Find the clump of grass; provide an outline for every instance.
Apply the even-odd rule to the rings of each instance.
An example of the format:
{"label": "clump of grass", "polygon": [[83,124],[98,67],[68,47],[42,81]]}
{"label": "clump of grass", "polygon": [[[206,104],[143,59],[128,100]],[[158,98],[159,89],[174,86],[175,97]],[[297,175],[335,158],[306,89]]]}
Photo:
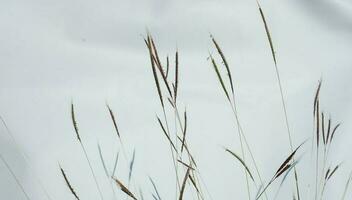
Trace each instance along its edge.
{"label": "clump of grass", "polygon": [[[221,87],[227,99],[230,104],[236,119],[237,124],[243,159],[238,155],[233,152],[229,152],[244,166],[245,174],[251,174],[251,171],[247,165],[245,159],[245,151],[243,146],[242,138],[251,157],[261,183],[255,199],[259,199],[266,190],[271,184],[275,180],[285,172],[286,174],[280,185],[280,189],[289,172],[294,168],[294,177],[296,189],[295,193],[293,194],[294,200],[296,197],[300,200],[300,194],[298,178],[298,173],[296,169],[297,161],[295,161],[295,154],[298,149],[294,150],[292,140],[287,111],[280,74],[278,68],[277,60],[273,43],[269,28],[263,10],[258,1],[257,4],[261,18],[263,22],[267,38],[269,43],[279,87],[284,115],[285,123],[288,135],[290,148],[292,152],[288,160],[286,160],[266,186],[263,188],[263,182],[261,179],[260,174],[253,155],[247,141],[240,123],[238,119],[238,115],[236,109],[234,87],[233,81],[228,63],[219,45],[215,40],[213,36],[210,37],[219,55],[226,70],[230,86],[227,85],[226,82],[220,72],[219,67],[214,58],[210,53],[209,57]],[[335,131],[331,131],[331,119],[328,120],[328,126],[327,131],[325,126],[324,113],[319,111],[319,94],[321,86],[321,82],[320,80],[314,100],[314,119],[316,122],[316,139],[317,143],[316,168],[316,195],[315,199],[318,199],[319,159],[319,145],[321,139],[324,146],[324,159],[323,170],[326,174],[326,178],[322,180],[321,198],[322,198],[326,183],[333,174],[332,171],[336,171],[340,165],[336,165],[335,170],[324,171],[327,154],[332,140],[332,136]],[[248,181],[248,177],[246,176],[248,197],[250,200],[251,196]],[[334,129],[335,130],[339,127],[339,123]],[[231,89],[231,94],[228,90],[229,86]],[[290,161],[290,164],[284,163]],[[256,183],[255,179],[253,182]]]}
{"label": "clump of grass", "polygon": [[[157,122],[170,147],[172,161],[175,173],[175,177],[176,199],[180,200],[185,199],[185,190],[187,185],[193,186],[193,191],[196,195],[198,200],[212,199],[211,195],[202,179],[199,169],[192,154],[186,139],[187,132],[188,116],[186,109],[183,113],[183,117],[180,115],[177,102],[177,90],[179,82],[179,65],[178,50],[175,55],[175,76],[173,81],[169,80],[172,67],[167,56],[166,70],[164,69],[156,49],[156,45],[149,33],[145,40],[151,61],[152,73],[161,107],[163,119],[156,115]],[[237,127],[241,148],[241,155],[232,151],[228,147],[224,150],[231,154],[242,165],[246,179],[246,185],[248,198],[253,198],[257,200],[262,198],[269,199],[270,193],[270,189],[275,181],[282,179],[272,199],[276,199],[282,186],[286,181],[291,171],[293,170],[296,186],[293,196],[294,199],[299,199],[301,195],[298,186],[298,173],[295,169],[302,159],[296,159],[297,151],[302,148],[304,142],[297,146],[284,160],[274,173],[271,179],[265,184],[261,177],[258,166],[242,128],[237,111],[236,104],[234,79],[231,75],[229,64],[226,59],[224,54],[215,38],[211,35],[211,40],[215,47],[219,55],[227,73],[227,81],[225,80],[213,55],[209,55],[213,67],[218,80],[233,113]],[[321,111],[320,101],[321,83],[320,80],[314,97],[313,108],[313,116],[315,127],[315,133],[313,137],[316,151],[316,167],[315,200],[323,199],[325,190],[331,180],[341,167],[341,163],[327,167],[326,165],[333,140],[340,124],[334,124],[331,118],[327,118],[325,113]],[[128,197],[133,199],[137,199],[136,192],[130,189],[130,181],[132,177],[132,173],[135,160],[135,151],[133,151],[132,158],[127,160],[129,167],[128,182],[127,186],[119,179],[115,177],[115,173],[119,154],[117,153],[112,174],[109,173],[105,163],[100,145],[98,145],[99,154],[105,173],[110,180],[114,181],[116,186]],[[153,188],[151,195],[155,200],[162,200],[160,193],[154,181],[149,176],[149,180]],[[122,147],[123,145],[117,125],[116,119],[110,107],[107,106],[116,133]],[[71,112],[74,129],[77,137],[84,150],[84,147],[78,132],[78,128],[74,112],[73,105],[71,105]],[[170,125],[170,118],[166,113],[173,110],[176,128],[172,131]],[[70,189],[72,194],[76,195],[61,167],[66,183]],[[345,189],[341,199],[345,198],[351,178],[349,178],[346,183]],[[254,166],[256,172],[254,175],[248,161]],[[139,187],[139,199],[145,199]],[[245,160],[246,154],[249,155],[250,160]],[[256,193],[252,193],[254,185]],[[160,76],[163,81],[159,82]],[[204,187],[207,194],[204,193]],[[264,18],[265,26],[267,25]]]}
{"label": "clump of grass", "polygon": [[[184,108],[180,113],[178,96],[180,80],[180,72],[179,51],[176,49],[174,64],[171,64],[169,56],[166,56],[166,64],[163,63],[152,36],[148,33],[144,41],[147,47],[151,70],[162,112],[156,116],[156,120],[170,148],[172,166],[175,173],[175,199],[182,200],[188,198],[185,191],[187,186],[192,187],[192,191],[198,200],[213,199],[211,194],[202,178],[201,174],[191,150],[187,135],[192,134],[188,132],[189,114]],[[241,164],[246,180],[245,185],[249,200],[268,199],[272,196],[274,200],[293,169],[294,174],[295,186],[292,196],[285,197],[300,200],[301,196],[298,178],[299,173],[296,169],[297,165],[301,163],[301,157],[297,158],[298,150],[303,151],[304,142],[294,148],[289,123],[284,94],[272,37],[263,10],[257,1],[261,18],[269,44],[277,78],[289,141],[290,151],[279,167],[273,171],[273,175],[265,185],[261,176],[260,169],[248,142],[237,111],[235,81],[231,73],[231,68],[219,44],[212,35],[210,37],[221,63],[209,52],[209,58],[227,102],[233,114],[238,136],[241,152],[237,153],[227,148],[223,149]],[[321,111],[321,101],[320,96],[322,83],[320,79],[314,96],[313,111],[314,133],[312,137],[312,154],[315,149],[315,167],[314,200],[322,200],[332,178],[338,174],[342,164],[329,163],[329,153],[340,124],[335,124],[331,118],[326,116],[326,112]],[[111,172],[104,158],[102,148],[98,142],[98,150],[102,168],[111,186],[115,199],[117,199],[113,185],[121,190],[126,199],[141,200],[145,198],[140,187],[136,190],[136,185],[130,186],[133,182],[133,172],[136,159],[136,152],[134,148],[131,158],[127,156],[123,141],[119,130],[116,116],[108,104],[106,106],[118,141],[121,148],[116,153]],[[71,103],[71,118],[76,137],[82,149],[101,200],[104,199],[104,193],[98,182],[79,130],[73,103]],[[128,179],[124,181],[117,177],[118,164],[121,149],[128,168]],[[22,184],[10,166],[0,153],[0,158],[15,180],[27,200],[31,200]],[[67,187],[75,199],[80,200],[80,198],[70,182],[69,178],[63,168],[59,165],[60,171]],[[149,181],[153,189],[150,195],[154,200],[162,200],[159,189],[153,179],[149,176]],[[341,200],[345,199],[352,177],[352,172],[346,182]],[[276,191],[275,195],[271,195],[270,188],[281,178],[281,182]],[[1,119],[7,130],[9,129],[0,115]],[[171,127],[172,119],[176,125]],[[220,72],[226,71],[226,77]],[[52,200],[47,193],[47,199]],[[256,193],[254,194],[252,189],[256,189]],[[12,135],[10,134],[14,142],[16,142]],[[170,117],[167,113],[173,113]],[[45,188],[41,188],[46,192]]]}
{"label": "clump of grass", "polygon": [[[175,52],[174,79],[170,81],[169,78],[171,66],[167,56],[166,73],[162,63],[160,61],[159,55],[154,41],[151,35],[149,33],[145,41],[149,54],[153,76],[160,102],[163,115],[163,121],[158,115],[157,118],[158,123],[161,128],[164,135],[165,135],[170,146],[171,155],[175,173],[176,183],[176,196],[182,199],[185,185],[189,179],[193,185],[198,199],[203,199],[204,194],[201,186],[200,185],[201,175],[192,154],[191,153],[186,138],[188,118],[186,109],[183,114],[183,121],[179,112],[177,99],[179,90],[179,54],[178,50]],[[175,126],[174,130],[169,129],[170,119],[166,114],[168,109],[174,114]],[[180,171],[185,170],[179,164],[187,168],[181,185],[180,175]],[[159,80],[159,76],[163,80],[161,85]],[[166,98],[169,104],[164,104]],[[189,169],[193,169],[190,172]]]}
{"label": "clump of grass", "polygon": [[326,121],[326,116],[322,110],[321,112],[320,103],[320,99],[319,95],[321,89],[322,81],[320,80],[317,88],[314,100],[314,105],[313,112],[314,116],[316,133],[315,136],[316,141],[315,148],[316,155],[315,160],[315,168],[316,172],[315,177],[315,199],[323,199],[325,189],[328,182],[339,168],[340,168],[341,164],[336,164],[335,167],[327,167],[326,165],[328,160],[329,154],[335,133],[340,125],[340,123],[333,125],[332,119],[330,118]]}

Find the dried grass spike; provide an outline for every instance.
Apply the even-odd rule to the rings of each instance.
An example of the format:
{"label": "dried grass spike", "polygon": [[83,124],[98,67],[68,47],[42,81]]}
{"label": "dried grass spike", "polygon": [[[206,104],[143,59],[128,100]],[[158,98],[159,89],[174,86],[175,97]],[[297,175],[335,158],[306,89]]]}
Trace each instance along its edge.
{"label": "dried grass spike", "polygon": [[240,161],[240,162],[250,176],[253,181],[254,182],[255,182],[251,172],[250,172],[249,168],[243,160],[243,159],[236,154],[232,151],[226,148],[224,149],[233,156],[239,161]]}
{"label": "dried grass spike", "polygon": [[331,120],[329,117],[328,124],[327,133],[326,137],[327,138],[325,139],[327,144],[329,142],[329,138],[331,133]]}
{"label": "dried grass spike", "polygon": [[318,86],[315,94],[314,102],[313,115],[315,115],[317,103],[319,98],[320,89],[321,89],[322,80],[319,80]]}
{"label": "dried grass spike", "polygon": [[150,40],[152,45],[152,49],[154,53],[153,56],[154,59],[155,57],[156,65],[161,75],[168,92],[170,96],[171,97],[172,97],[172,93],[168,82],[167,79],[166,75],[162,67],[157,51],[156,47],[153,40],[151,36],[150,35]]}
{"label": "dried grass spike", "polygon": [[116,155],[113,169],[112,176],[116,175],[115,174],[115,172],[117,168],[118,160],[119,156],[119,152],[117,152]]}
{"label": "dried grass spike", "polygon": [[333,130],[331,135],[330,142],[331,142],[334,136],[337,129],[340,125],[340,123],[336,125]]}
{"label": "dried grass spike", "polygon": [[167,56],[166,59],[166,64],[167,62],[166,67],[167,67],[166,70],[166,77],[168,77],[170,65],[169,67],[169,56]]}
{"label": "dried grass spike", "polygon": [[179,196],[179,200],[182,200],[183,198],[185,188],[187,181],[188,177],[189,179],[190,168],[188,168],[184,177],[181,187]]}
{"label": "dried grass spike", "polygon": [[177,152],[177,150],[169,135],[165,129],[159,117],[157,117],[157,119],[161,128],[162,128],[164,134],[167,138],[173,149]]}
{"label": "dried grass spike", "polygon": [[319,142],[320,136],[319,138],[320,132],[320,124],[319,109],[319,99],[317,102],[316,120],[316,133],[317,147],[319,147]]}
{"label": "dried grass spike", "polygon": [[135,149],[134,149],[132,157],[129,168],[129,177],[128,179],[130,182],[132,174],[133,170],[133,168],[135,160]]}
{"label": "dried grass spike", "polygon": [[191,168],[191,164],[187,164],[184,162],[178,159],[177,161],[186,167],[192,169],[190,170],[195,170],[192,166]]}
{"label": "dried grass spike", "polygon": [[176,51],[175,56],[175,78],[174,93],[174,98],[176,104],[177,98],[178,87],[179,77],[179,66],[178,51]]}
{"label": "dried grass spike", "polygon": [[120,135],[117,125],[116,120],[114,114],[112,110],[108,104],[106,104],[107,108],[108,108],[109,112],[111,118],[116,132],[119,138],[121,138]]}
{"label": "dried grass spike", "polygon": [[338,164],[331,172],[328,177],[327,180],[328,180],[333,176],[340,166],[340,164]]}
{"label": "dried grass spike", "polygon": [[321,124],[322,128],[322,134],[323,144],[326,145],[326,141],[325,138],[326,140],[325,135],[325,119],[323,111],[321,114],[322,126]]}
{"label": "dried grass spike", "polygon": [[184,147],[186,138],[187,126],[187,113],[185,109],[184,116],[184,123],[183,136],[181,148],[181,154],[183,151]]}
{"label": "dried grass spike", "polygon": [[153,52],[151,44],[151,39],[149,35],[148,34],[147,41],[145,40],[147,46],[149,51],[150,58],[152,70],[154,79],[157,89],[157,90],[162,107],[164,107],[164,104],[162,95],[160,86],[158,78],[155,67],[155,64],[153,58]]}
{"label": "dried grass spike", "polygon": [[98,150],[100,159],[103,166],[104,171],[107,177],[109,178],[110,177],[105,163],[102,153],[101,147],[99,143],[96,145],[98,146]]}
{"label": "dried grass spike", "polygon": [[220,47],[213,36],[212,35],[210,36],[220,56],[221,57],[227,71],[228,76],[229,78],[232,94],[234,94],[234,90],[232,77],[231,73],[230,68],[226,59]]}
{"label": "dried grass spike", "polygon": [[229,94],[228,92],[225,85],[221,75],[219,71],[218,67],[214,59],[210,54],[209,56],[211,59],[212,64],[219,80],[223,90],[224,91],[226,96],[228,100],[229,102],[230,100]]}
{"label": "dried grass spike", "polygon": [[155,183],[151,177],[149,177],[149,179],[157,196],[159,198],[154,198],[160,200],[161,200],[161,197],[159,193]]}
{"label": "dried grass spike", "polygon": [[293,158],[298,149],[306,142],[304,142],[302,143],[290,154],[280,166],[276,172],[275,175],[275,177],[279,177],[276,175],[281,174],[283,173],[281,172],[287,170],[287,168],[286,167],[290,161],[294,159]]}
{"label": "dried grass spike", "polygon": [[265,29],[266,33],[270,46],[272,55],[275,65],[277,65],[277,63],[275,53],[274,46],[273,44],[271,35],[266,21],[264,13],[258,1],[257,2],[257,3],[261,16]]}
{"label": "dried grass spike", "polygon": [[79,197],[70,183],[66,175],[64,170],[63,170],[61,166],[60,165],[60,169],[63,177],[66,183],[66,184],[71,192],[77,200],[81,200],[80,199]]}
{"label": "dried grass spike", "polygon": [[81,144],[81,139],[79,133],[77,123],[75,117],[74,106],[72,102],[71,105],[71,117],[72,121],[75,131],[77,138]]}
{"label": "dried grass spike", "polygon": [[122,191],[133,199],[136,200],[138,199],[133,195],[133,194],[122,182],[117,179],[113,177],[112,178],[116,183],[117,185],[121,190]]}

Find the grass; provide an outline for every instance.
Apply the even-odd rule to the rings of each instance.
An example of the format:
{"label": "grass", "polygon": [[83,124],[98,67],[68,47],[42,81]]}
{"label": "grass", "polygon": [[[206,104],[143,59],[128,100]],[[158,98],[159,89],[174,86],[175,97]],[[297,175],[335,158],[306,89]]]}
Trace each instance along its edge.
{"label": "grass", "polygon": [[[287,130],[288,138],[289,140],[290,150],[293,151],[293,145],[291,132],[289,124],[288,115],[287,111],[285,98],[283,92],[283,87],[282,85],[279,71],[273,43],[269,28],[263,11],[258,1],[257,2],[257,3],[259,10],[265,29],[265,30],[270,47],[271,52],[274,63],[276,75],[277,77],[277,82],[279,87],[281,98],[282,106],[284,114],[285,119],[285,123]],[[296,167],[294,167],[294,171],[296,188],[296,193],[298,200],[300,200],[300,193],[299,188],[298,175]]]}
{"label": "grass", "polygon": [[[292,196],[288,193],[286,198],[304,199],[301,188],[310,187],[306,184],[299,183],[300,172],[296,167],[300,165],[302,161],[298,155],[306,149],[310,149],[315,161],[314,166],[315,170],[314,181],[314,200],[322,200],[325,196],[325,192],[330,185],[331,180],[337,175],[342,165],[341,163],[328,165],[332,145],[340,124],[327,117],[325,113],[321,111],[320,96],[322,81],[320,80],[314,95],[312,107],[313,113],[312,117],[314,126],[314,133],[311,138],[312,142],[309,148],[306,141],[296,146],[292,143],[292,138],[284,94],[284,90],[279,72],[278,63],[273,42],[268,23],[263,10],[257,1],[260,16],[263,23],[274,65],[282,104],[283,115],[289,141],[287,145],[289,150],[281,165],[272,170],[273,176],[266,182],[262,177],[261,172],[250,143],[247,138],[241,119],[237,111],[236,96],[236,80],[232,77],[231,68],[220,45],[211,34],[210,41],[214,46],[220,60],[217,60],[215,55],[209,53],[210,65],[213,68],[221,89],[227,101],[234,118],[235,129],[240,143],[240,152],[232,151],[230,147],[224,147],[224,153],[230,154],[241,167],[246,182],[239,186],[246,190],[248,199],[276,199],[283,185],[288,181],[293,181],[295,185]],[[149,32],[144,40],[150,61],[151,73],[153,77],[156,94],[160,102],[161,113],[157,114],[155,121],[160,127],[161,137],[168,143],[170,154],[170,160],[164,162],[169,162],[173,165],[174,179],[175,199],[190,199],[189,194],[185,192],[187,188],[193,194],[193,198],[198,200],[209,199],[214,199],[206,183],[193,155],[192,150],[187,138],[188,132],[187,126],[190,122],[188,110],[179,107],[179,56],[178,50],[176,50],[173,65],[169,56],[166,57],[166,64],[162,63],[160,54],[157,49],[157,45]],[[125,160],[124,165],[129,169],[127,181],[117,177],[115,172],[119,170],[120,152],[116,152],[111,172],[102,152],[102,146],[98,143],[97,149],[99,153],[100,163],[92,163],[87,152],[79,131],[74,104],[71,102],[71,117],[73,128],[73,132],[79,143],[90,170],[90,174],[95,183],[96,190],[101,200],[107,199],[104,191],[108,188],[103,188],[97,180],[92,164],[101,165],[109,182],[114,195],[112,199],[116,199],[115,188],[119,189],[129,199],[149,199],[160,200],[164,199],[155,181],[149,176],[150,183],[153,189],[148,195],[143,194],[141,188],[137,189],[133,176],[135,161],[138,157],[134,149],[132,156],[128,156],[118,126],[118,121],[110,106],[106,104],[108,113],[120,145],[120,150]],[[83,200],[75,189],[77,184],[70,182],[70,176],[74,176],[74,172],[70,171],[68,175],[60,165],[59,166],[62,178],[67,187],[67,192],[71,193],[72,198]],[[23,184],[4,157],[0,155],[1,160],[8,170],[26,199],[33,200],[28,194]],[[347,195],[352,176],[349,174],[341,197],[334,198],[344,200]],[[16,141],[9,130],[3,118],[0,118],[17,147]],[[41,188],[45,193],[48,200],[52,199],[42,183]],[[273,186],[275,182],[279,183],[275,191]],[[40,176],[34,173],[36,178],[40,183]],[[172,113],[171,117],[165,113]],[[24,152],[22,157],[26,157]],[[226,75],[221,74],[225,71]]]}

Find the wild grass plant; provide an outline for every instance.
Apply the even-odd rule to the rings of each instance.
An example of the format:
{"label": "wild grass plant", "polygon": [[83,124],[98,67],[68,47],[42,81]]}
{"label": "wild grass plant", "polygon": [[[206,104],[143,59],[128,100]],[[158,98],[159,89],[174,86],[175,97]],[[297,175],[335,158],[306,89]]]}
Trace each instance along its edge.
{"label": "wild grass plant", "polygon": [[[209,42],[213,45],[216,54],[208,54],[209,65],[214,69],[214,74],[217,78],[219,87],[222,91],[234,118],[235,132],[240,145],[240,152],[234,152],[232,147],[224,147],[224,154],[229,154],[243,168],[244,184],[237,187],[242,187],[246,192],[248,200],[259,199],[271,200],[277,198],[281,189],[286,182],[292,181],[295,187],[292,193],[287,194],[286,199],[293,199],[304,200],[306,196],[305,191],[308,184],[300,181],[301,173],[297,167],[303,162],[300,155],[309,152],[313,155],[315,172],[314,177],[314,189],[310,190],[314,200],[321,200],[325,198],[325,192],[331,181],[337,175],[342,163],[329,164],[329,159],[332,146],[340,125],[321,111],[320,94],[323,82],[320,80],[314,95],[312,95],[312,120],[314,124],[314,133],[306,140],[294,145],[292,139],[294,135],[290,128],[283,87],[270,29],[263,10],[258,3],[258,8],[267,38],[275,70],[279,92],[281,97],[281,105],[288,138],[287,153],[279,166],[272,169],[272,177],[268,180],[264,179],[252,148],[254,141],[248,141],[245,128],[241,122],[241,117],[237,111],[236,94],[236,81],[232,75],[232,68],[228,62],[217,40],[211,34]],[[144,40],[150,62],[150,70],[153,77],[155,90],[159,100],[161,113],[157,114],[155,121],[160,127],[161,138],[167,142],[170,158],[167,162],[172,163],[174,181],[175,199],[181,200],[186,199],[218,199],[208,188],[202,173],[192,152],[192,148],[189,144],[187,127],[189,123],[188,112],[185,108],[179,106],[179,87],[180,81],[179,76],[179,54],[178,49],[172,57],[166,56],[166,63],[162,62],[162,57],[152,36],[148,33]],[[103,191],[110,190],[114,193],[113,199],[117,199],[115,189],[117,188],[124,194],[126,199],[150,199],[159,200],[166,199],[161,194],[157,185],[152,177],[147,177],[153,189],[150,193],[143,193],[133,178],[133,173],[136,156],[136,151],[131,155],[127,155],[123,139],[123,133],[119,132],[118,121],[112,109],[107,104],[107,111],[116,134],[116,138],[119,142],[120,152],[116,152],[113,166],[109,172],[100,143],[97,147],[101,163],[92,163],[79,130],[79,121],[76,116],[74,103],[71,103],[71,116],[73,132],[91,172],[85,178],[94,180],[96,192],[101,200],[108,199]],[[70,177],[75,176],[74,171],[69,173],[59,163],[58,174],[62,176],[63,183],[67,184],[67,190],[75,200],[84,199],[76,190],[77,184],[71,181]],[[1,160],[5,165],[9,173],[14,178],[25,199],[33,200],[26,189],[4,157],[0,155]],[[93,165],[101,165],[106,178],[110,184],[110,188],[103,188],[96,177]],[[352,176],[348,174],[342,195],[334,198],[344,200],[347,195]],[[116,174],[121,164],[126,165],[129,170],[127,178],[123,179]],[[48,200],[53,199],[48,193],[41,181],[40,175],[32,170]],[[16,145],[16,141],[1,117],[2,122]],[[184,193],[187,187],[192,194]],[[22,157],[26,157],[24,152]],[[122,164],[121,157],[124,159]]]}

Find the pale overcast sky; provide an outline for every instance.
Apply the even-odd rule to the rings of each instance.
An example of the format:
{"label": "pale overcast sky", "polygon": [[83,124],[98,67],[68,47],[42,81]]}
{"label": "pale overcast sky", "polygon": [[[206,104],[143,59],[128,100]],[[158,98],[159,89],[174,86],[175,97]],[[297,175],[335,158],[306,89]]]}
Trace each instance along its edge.
{"label": "pale overcast sky", "polygon": [[[189,118],[187,138],[208,189],[213,199],[246,199],[245,183],[242,166],[223,150],[223,145],[239,153],[239,143],[231,112],[210,63],[207,59],[209,52],[216,54],[208,34],[213,34],[221,46],[231,66],[238,100],[238,109],[242,124],[259,165],[264,179],[268,181],[289,152],[289,147],[275,71],[263,24],[255,1],[231,0],[216,1],[204,0],[185,1],[153,0],[146,1],[94,0],[55,1],[33,0],[0,0],[0,112],[19,145],[14,146],[4,126],[0,126],[0,152],[12,168],[32,200],[46,199],[32,172],[36,172],[54,200],[73,199],[59,171],[58,162],[62,165],[82,200],[98,200],[98,194],[71,124],[70,111],[71,99],[75,103],[78,124],[82,138],[104,191],[105,199],[112,199],[112,193],[103,171],[98,155],[97,142],[101,144],[108,168],[112,168],[114,154],[120,147],[104,103],[109,103],[115,112],[128,156],[136,149],[134,176],[135,186],[141,187],[146,199],[152,199],[148,175],[154,178],[163,199],[175,198],[174,175],[167,141],[157,124],[156,115],[162,114],[153,80],[148,53],[143,40],[147,29],[153,34],[161,56],[172,55],[177,47],[180,55],[180,108],[187,107]],[[273,39],[287,103],[288,115],[295,146],[312,136],[312,105],[315,91],[319,78],[323,79],[321,94],[321,108],[337,122],[342,122],[331,152],[333,157],[327,164],[343,162],[341,169],[327,186],[326,199],[340,199],[348,173],[352,170],[350,150],[352,143],[352,110],[351,106],[352,94],[352,3],[347,0],[271,0],[261,2]],[[312,162],[309,151],[311,142],[307,142],[302,163],[297,169],[301,172],[302,190],[302,199],[312,199],[313,181]],[[0,162],[0,199],[21,200],[25,198],[4,164]],[[285,199],[292,196],[293,188],[291,180],[287,182],[277,199]],[[122,180],[126,180],[128,163],[122,158],[117,173]],[[25,152],[34,171],[28,165],[19,152]],[[269,195],[275,195],[277,185],[269,189]],[[186,199],[193,199],[187,189]],[[122,193],[116,189],[117,195],[123,197]]]}

